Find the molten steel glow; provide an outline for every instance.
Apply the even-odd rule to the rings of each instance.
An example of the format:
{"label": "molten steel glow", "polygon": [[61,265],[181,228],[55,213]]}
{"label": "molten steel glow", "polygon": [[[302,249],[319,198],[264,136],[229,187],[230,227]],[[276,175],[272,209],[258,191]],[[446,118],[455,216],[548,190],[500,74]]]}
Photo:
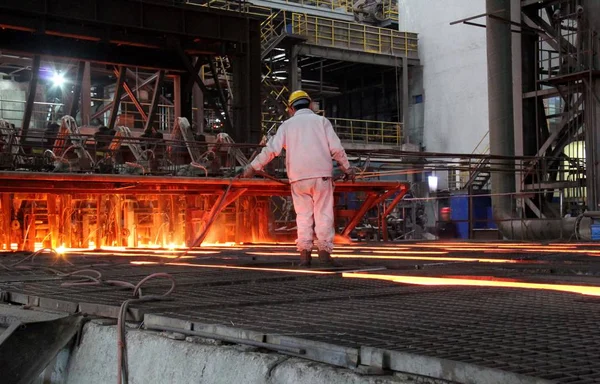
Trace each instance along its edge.
{"label": "molten steel glow", "polygon": [[514,288],[549,290],[577,293],[587,295],[600,296],[600,287],[594,286],[567,285],[559,284],[550,284],[530,283],[519,281],[507,281],[489,280],[431,277],[409,276],[357,273],[343,273],[342,276],[348,278],[357,278],[383,280],[391,281],[399,283],[421,285],[451,285]]}
{"label": "molten steel glow", "polygon": [[420,255],[444,255],[449,253],[445,251],[402,251],[388,250],[384,251],[374,250],[373,253],[397,254]]}
{"label": "molten steel glow", "polygon": [[[337,253],[337,252],[330,255],[334,258],[363,259],[375,259],[398,260],[415,260],[438,261],[463,262],[473,262],[496,263],[515,263],[519,262],[518,260],[504,259],[473,258],[452,257],[432,256],[408,256],[386,255],[356,254]],[[297,253],[277,252],[248,252],[247,255],[264,256],[297,256]]]}
{"label": "molten steel glow", "polygon": [[[247,267],[237,266],[201,264],[188,263],[176,262],[168,262],[161,265],[182,266],[201,268],[224,269],[244,270],[255,271],[283,272],[291,273],[306,274],[316,274],[320,275],[327,274],[335,274],[336,272],[310,270],[295,269],[275,268]],[[158,264],[157,262],[141,261],[132,261],[131,264],[136,265],[153,265]]]}
{"label": "molten steel glow", "polygon": [[494,263],[515,263],[519,262],[518,260],[506,259],[473,258],[451,257],[443,257],[413,256],[415,257],[408,256],[364,255],[359,255],[333,254],[332,257],[335,258],[368,259],[377,259],[400,260],[415,260],[438,261],[463,262],[471,262]]}
{"label": "molten steel glow", "polygon": [[235,242],[215,243],[202,242],[201,247],[233,247],[237,245]]}
{"label": "molten steel glow", "polygon": [[[152,257],[172,259],[180,258],[183,259],[194,259],[194,256],[188,255],[179,256],[176,254],[167,254],[147,253],[125,252],[91,252],[88,251],[84,252],[72,252],[75,253],[79,253],[84,255],[88,255],[110,257]],[[218,252],[208,252],[205,254],[218,254]],[[67,253],[71,253],[68,250]]]}

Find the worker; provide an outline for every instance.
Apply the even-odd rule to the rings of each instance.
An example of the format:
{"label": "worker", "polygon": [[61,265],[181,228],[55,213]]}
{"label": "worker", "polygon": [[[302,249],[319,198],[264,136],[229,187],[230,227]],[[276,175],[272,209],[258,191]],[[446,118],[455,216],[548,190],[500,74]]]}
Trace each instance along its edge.
{"label": "worker", "polygon": [[440,220],[438,223],[437,227],[438,239],[446,239],[448,240],[458,238],[458,231],[457,227],[455,223],[451,218],[451,207],[443,207],[440,211]]}
{"label": "worker", "polygon": [[261,152],[243,171],[242,177],[251,178],[256,171],[260,171],[284,149],[286,150],[286,169],[290,183],[297,224],[297,247],[301,257],[300,266],[310,267],[313,244],[313,233],[316,233],[319,260],[326,266],[339,266],[331,258],[334,237],[333,190],[333,170],[332,157],[339,164],[347,179],[354,180],[354,171],[350,166],[344,149],[329,120],[316,114],[310,109],[312,102],[308,94],[300,89],[290,95],[288,102],[288,112],[291,117],[281,125],[276,134]]}

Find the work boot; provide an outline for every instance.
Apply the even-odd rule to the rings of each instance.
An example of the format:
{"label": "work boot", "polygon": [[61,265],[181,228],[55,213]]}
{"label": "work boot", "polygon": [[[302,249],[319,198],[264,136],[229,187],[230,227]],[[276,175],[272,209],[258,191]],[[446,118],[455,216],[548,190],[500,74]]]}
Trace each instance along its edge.
{"label": "work boot", "polygon": [[330,267],[341,267],[342,265],[338,262],[332,259],[330,252],[328,252],[324,250],[319,250],[318,253],[319,261],[320,261],[322,265]]}
{"label": "work boot", "polygon": [[301,253],[299,266],[309,268],[311,265],[311,261],[312,259],[311,254],[311,250],[302,250]]}

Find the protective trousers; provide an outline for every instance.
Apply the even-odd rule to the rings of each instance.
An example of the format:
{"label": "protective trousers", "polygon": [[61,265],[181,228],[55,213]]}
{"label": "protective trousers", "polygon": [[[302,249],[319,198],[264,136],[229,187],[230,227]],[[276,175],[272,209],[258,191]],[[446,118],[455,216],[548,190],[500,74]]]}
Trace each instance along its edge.
{"label": "protective trousers", "polygon": [[316,233],[317,239],[317,248],[323,251],[332,252],[333,248],[333,241],[335,232],[334,227],[333,200],[333,183],[331,178],[320,178],[315,178],[300,180],[292,183],[291,188],[294,207],[296,213],[297,231],[297,247],[299,251],[312,249],[313,243],[313,234]]}

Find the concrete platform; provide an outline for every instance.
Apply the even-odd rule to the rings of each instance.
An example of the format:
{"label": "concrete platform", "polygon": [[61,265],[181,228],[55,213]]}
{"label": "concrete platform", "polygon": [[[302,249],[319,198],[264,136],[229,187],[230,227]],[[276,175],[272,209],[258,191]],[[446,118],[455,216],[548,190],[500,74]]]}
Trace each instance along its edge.
{"label": "concrete platform", "polygon": [[[176,331],[188,336],[210,337],[240,344],[258,342],[265,348],[282,354],[351,369],[406,373],[459,383],[600,383],[600,334],[597,330],[600,319],[600,246],[592,244],[447,243],[379,244],[355,244],[337,248],[335,255],[344,268],[300,270],[294,266],[295,252],[292,245],[250,245],[231,247],[208,247],[197,250],[129,250],[72,251],[59,258],[45,253],[28,258],[25,254],[4,253],[0,255],[0,288],[4,302],[62,311],[66,313],[83,312],[93,317],[115,317],[123,301],[132,298],[132,289],[114,286],[116,280],[134,285],[152,273],[168,273],[176,282],[175,291],[165,300],[130,305],[129,320],[143,324],[146,329]],[[169,279],[155,278],[142,285],[142,295],[161,295],[172,285]],[[82,275],[66,275],[75,271]]]}

